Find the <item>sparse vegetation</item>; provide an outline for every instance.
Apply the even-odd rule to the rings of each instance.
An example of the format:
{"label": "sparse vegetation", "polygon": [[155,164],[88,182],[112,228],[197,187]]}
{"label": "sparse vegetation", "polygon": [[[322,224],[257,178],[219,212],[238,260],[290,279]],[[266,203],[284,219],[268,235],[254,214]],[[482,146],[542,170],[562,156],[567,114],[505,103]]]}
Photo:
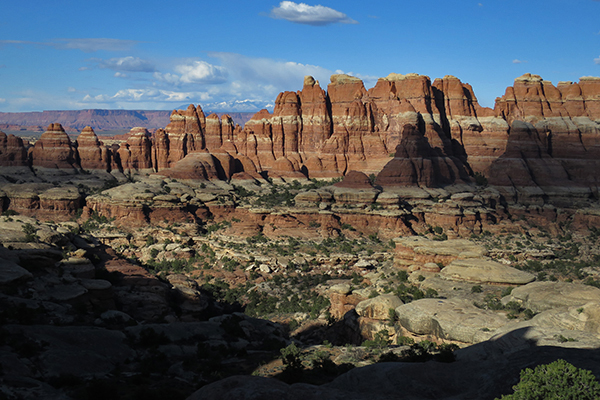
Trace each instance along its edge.
{"label": "sparse vegetation", "polygon": [[600,385],[592,373],[588,370],[578,368],[563,360],[560,359],[552,363],[538,366],[534,369],[527,368],[521,372],[519,383],[513,387],[514,393],[509,395],[502,396],[500,400],[526,400],[549,399],[566,399],[591,400],[600,398]]}

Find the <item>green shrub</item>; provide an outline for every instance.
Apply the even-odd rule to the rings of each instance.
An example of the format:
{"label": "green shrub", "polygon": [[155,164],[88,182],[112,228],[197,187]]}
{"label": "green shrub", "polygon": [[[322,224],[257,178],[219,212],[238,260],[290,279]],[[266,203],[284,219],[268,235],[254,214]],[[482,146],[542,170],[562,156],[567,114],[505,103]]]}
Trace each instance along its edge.
{"label": "green shrub", "polygon": [[37,231],[35,227],[29,223],[25,223],[22,227],[23,231],[25,234],[25,238],[26,242],[34,242],[38,240],[39,238],[37,234],[36,233]]}
{"label": "green shrub", "polygon": [[379,331],[374,335],[374,340],[367,340],[362,343],[362,346],[369,348],[376,349],[381,349],[388,346],[392,343],[389,339],[389,331],[386,329]]}
{"label": "green shrub", "polygon": [[480,172],[476,172],[474,175],[476,185],[485,187],[486,186],[488,185],[488,181],[486,177],[481,173]]}
{"label": "green shrub", "polygon": [[402,346],[409,346],[414,344],[415,343],[414,339],[409,337],[403,336],[398,336],[396,342],[397,345]]}
{"label": "green shrub", "polygon": [[600,398],[600,385],[594,376],[591,371],[578,368],[564,360],[560,359],[552,363],[538,366],[533,370],[528,368],[521,371],[519,384],[513,386],[514,394],[501,396],[501,400],[541,400],[566,399],[591,400]]}
{"label": "green shrub", "polygon": [[299,371],[303,369],[301,356],[300,358],[301,350],[293,343],[284,348],[280,350],[282,362],[286,370]]}
{"label": "green shrub", "polygon": [[483,289],[481,285],[473,285],[471,289],[471,293],[482,293],[483,291]]}

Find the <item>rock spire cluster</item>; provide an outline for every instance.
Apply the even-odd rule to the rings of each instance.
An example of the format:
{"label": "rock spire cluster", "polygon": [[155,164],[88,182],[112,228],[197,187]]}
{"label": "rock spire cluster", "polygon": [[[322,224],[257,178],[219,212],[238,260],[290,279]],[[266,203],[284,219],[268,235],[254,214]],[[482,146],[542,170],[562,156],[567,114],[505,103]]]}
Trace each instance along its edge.
{"label": "rock spire cluster", "polygon": [[533,200],[549,196],[560,196],[568,187],[571,195],[587,197],[598,194],[600,168],[600,78],[584,77],[578,82],[560,82],[556,86],[536,75],[526,74],[518,78],[496,102],[494,109],[480,107],[471,86],[450,75],[432,81],[426,76],[415,74],[391,74],[378,80],[374,87],[367,90],[361,80],[352,76],[336,74],[325,91],[313,77],[306,77],[301,91],[280,93],[276,100],[273,113],[261,109],[242,129],[229,116],[205,115],[200,106],[190,105],[186,110],[173,110],[169,124],[152,135],[144,128],[133,128],[126,143],[110,147],[103,145],[91,128],[87,126],[73,143],[59,124],[51,124],[35,146],[30,147],[17,137],[0,133],[0,165],[5,166],[29,166],[35,168],[47,168],[156,173],[178,178],[211,179],[230,179],[236,174],[254,179],[260,175],[288,179],[341,177],[354,170],[377,176],[376,184],[386,187],[405,186],[435,187],[472,182],[476,173],[484,176],[509,199]]}

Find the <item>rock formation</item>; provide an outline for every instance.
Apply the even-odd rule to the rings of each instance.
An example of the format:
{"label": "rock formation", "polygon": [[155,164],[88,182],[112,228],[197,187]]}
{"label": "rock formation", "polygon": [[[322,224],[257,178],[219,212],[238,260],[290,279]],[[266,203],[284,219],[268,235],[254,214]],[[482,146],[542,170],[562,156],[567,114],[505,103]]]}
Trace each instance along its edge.
{"label": "rock formation", "polygon": [[444,186],[455,183],[461,183],[469,180],[465,167],[462,162],[451,154],[445,154],[441,148],[432,148],[425,137],[417,129],[414,125],[405,125],[402,131],[400,144],[396,148],[394,159],[383,168],[377,177],[376,183],[382,186],[414,186],[435,187]]}
{"label": "rock formation", "polygon": [[68,135],[60,124],[54,123],[49,125],[46,131],[30,150],[30,155],[33,167],[73,171],[80,168],[76,160],[75,150]]}
{"label": "rock formation", "polygon": [[142,172],[153,172],[152,165],[152,145],[149,132],[144,128],[139,127],[131,130],[130,136],[126,143],[120,146],[118,152],[120,157],[122,169],[127,173]]}
{"label": "rock formation", "polygon": [[600,78],[583,77],[578,83],[561,82],[556,86],[536,75],[524,74],[497,101],[494,109],[480,107],[471,86],[450,75],[431,81],[428,76],[392,74],[378,80],[374,87],[367,90],[358,78],[338,73],[332,76],[326,92],[312,77],[306,77],[301,91],[281,93],[276,99],[273,114],[264,109],[255,114],[243,129],[228,116],[205,115],[200,106],[190,105],[186,110],[173,110],[167,127],[156,131],[152,137],[142,128],[133,128],[126,143],[117,149],[101,146],[90,127],[83,130],[74,147],[60,124],[51,124],[41,140],[31,150],[29,163],[23,160],[24,146],[15,138],[0,136],[2,166],[30,165],[36,167],[73,170],[81,163],[84,169],[149,173],[167,171],[190,154],[208,151],[212,156],[216,173],[199,173],[209,179],[226,179],[243,172],[255,178],[261,174],[275,179],[336,178],[353,171],[377,175],[377,184],[383,187],[442,187],[458,183],[472,183],[474,176],[485,177],[507,201],[542,205],[550,201],[561,203],[598,196],[600,161],[600,101],[597,94],[600,89]]}
{"label": "rock formation", "polygon": [[0,166],[13,167],[23,167],[28,165],[27,152],[22,139],[11,134],[7,136],[4,132],[0,131]]}
{"label": "rock formation", "polygon": [[101,170],[108,171],[110,168],[110,153],[108,148],[100,141],[92,128],[88,126],[83,129],[77,139],[77,147],[78,161],[82,169],[87,170]]}

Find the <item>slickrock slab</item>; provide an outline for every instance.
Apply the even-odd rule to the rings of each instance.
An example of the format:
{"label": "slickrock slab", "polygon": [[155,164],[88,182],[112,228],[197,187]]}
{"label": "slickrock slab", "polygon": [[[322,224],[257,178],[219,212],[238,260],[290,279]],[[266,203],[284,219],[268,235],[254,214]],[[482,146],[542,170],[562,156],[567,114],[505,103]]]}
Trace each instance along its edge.
{"label": "slickrock slab", "polygon": [[516,301],[521,304],[523,308],[528,308],[535,312],[540,312],[554,308],[576,306],[581,306],[590,302],[600,302],[600,289],[595,287],[581,284],[561,282],[534,282],[527,285],[514,289],[510,295],[503,298],[501,302],[506,303],[510,301]]}
{"label": "slickrock slab", "polygon": [[531,282],[535,279],[534,275],[490,260],[474,259],[469,259],[465,260],[457,260],[453,261],[440,272],[441,277],[449,280],[473,282],[474,283],[501,284],[512,284],[523,285]]}
{"label": "slickrock slab", "polygon": [[415,253],[422,254],[452,256],[459,258],[469,258],[482,257],[487,255],[487,250],[482,246],[465,239],[455,239],[443,241],[435,241],[424,237],[416,236],[411,237],[401,238],[395,240],[396,244],[412,249]]}
{"label": "slickrock slab", "polygon": [[79,278],[85,278],[92,279],[95,275],[95,268],[93,264],[87,258],[83,257],[71,257],[67,259],[62,261],[61,265],[64,271],[71,273],[74,277]]}
{"label": "slickrock slab", "polygon": [[30,272],[13,262],[8,260],[0,259],[0,285],[10,284],[11,283],[23,279],[28,279],[32,277],[32,275]]}
{"label": "slickrock slab", "polygon": [[[554,350],[558,347],[570,349],[596,349],[600,348],[600,338],[597,334],[584,330],[585,323],[581,321],[577,322],[577,318],[564,308],[559,310],[549,310],[535,316],[532,320],[510,323],[503,327],[495,331],[491,341],[515,331],[521,331],[523,339],[536,346],[551,346]],[[512,344],[516,347],[518,344]]]}
{"label": "slickrock slab", "polygon": [[261,377],[245,376],[234,376],[219,381],[211,385],[207,385],[190,396],[187,400],[214,399],[243,400],[255,399],[274,400],[314,400],[319,399],[348,400],[365,399],[364,395],[350,393],[345,391],[341,391],[336,389],[320,388],[310,385],[301,383],[289,385],[275,379]]}
{"label": "slickrock slab", "polygon": [[92,327],[78,326],[59,327],[46,325],[18,326],[12,325],[5,328],[14,334],[19,333],[25,337],[40,343],[44,343],[44,347],[39,356],[39,361],[45,376],[57,376],[67,374],[75,376],[103,376],[111,372],[119,364],[123,364],[127,358],[132,358],[135,354],[125,343],[126,335],[118,331]]}
{"label": "slickrock slab", "polygon": [[73,301],[78,300],[82,296],[88,292],[88,290],[79,284],[73,283],[74,284],[62,285],[57,285],[47,291],[47,295],[49,299],[56,301]]}
{"label": "slickrock slab", "polygon": [[460,299],[421,299],[395,308],[401,326],[413,333],[420,335],[434,335],[443,339],[460,341],[466,343],[477,343],[487,340],[493,335],[493,331],[505,325],[508,321],[504,315],[475,307],[471,301]]}
{"label": "slickrock slab", "polygon": [[379,320],[387,320],[389,317],[389,310],[399,308],[403,303],[396,295],[390,294],[384,294],[371,299],[362,301],[356,306],[355,310],[359,316]]}
{"label": "slickrock slab", "polygon": [[530,321],[537,326],[572,331],[588,332],[596,335],[596,341],[600,341],[600,337],[597,336],[600,334],[600,303],[592,302],[581,306],[574,306],[566,308],[560,308],[545,311],[537,315]]}

